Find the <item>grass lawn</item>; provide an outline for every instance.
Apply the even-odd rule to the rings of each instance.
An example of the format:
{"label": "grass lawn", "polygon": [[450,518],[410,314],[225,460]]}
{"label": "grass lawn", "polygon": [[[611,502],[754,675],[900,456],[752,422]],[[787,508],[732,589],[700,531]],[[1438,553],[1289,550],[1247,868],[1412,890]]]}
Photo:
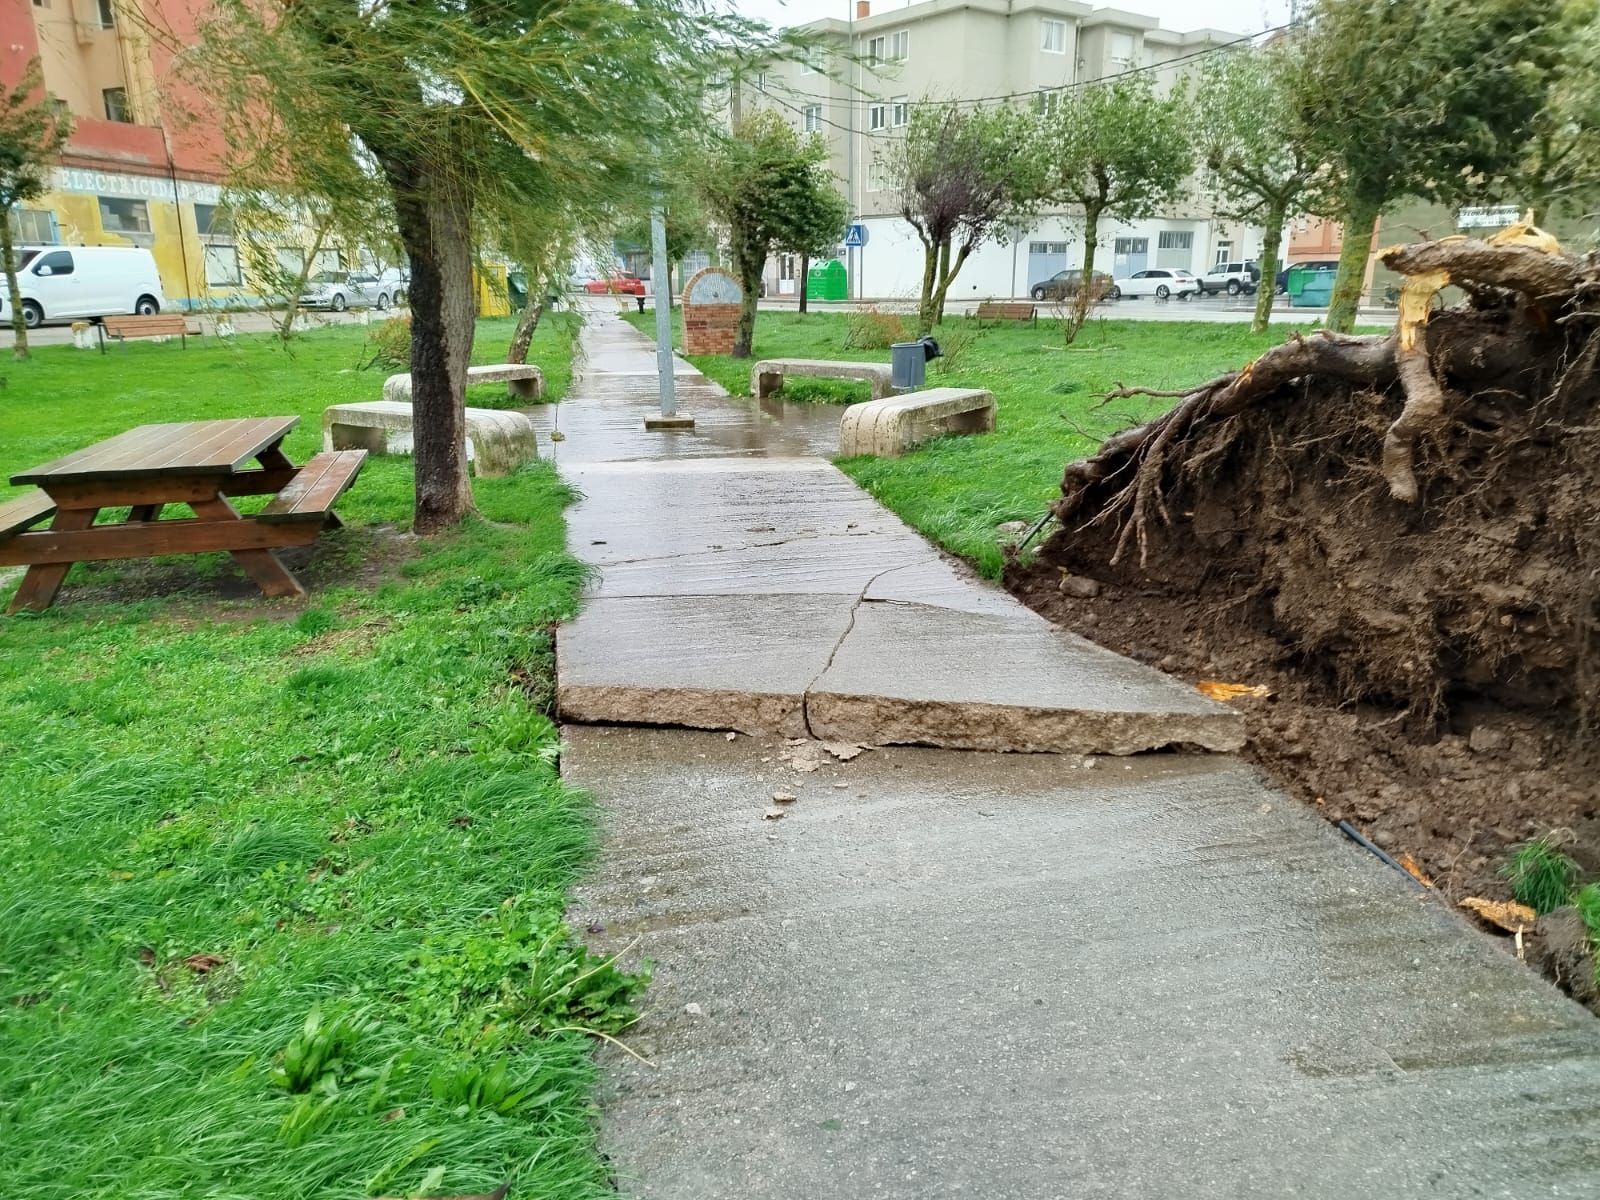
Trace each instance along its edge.
{"label": "grass lawn", "polygon": [[[98,586],[43,613],[0,620],[0,1196],[55,1198],[323,1198],[474,1192],[515,1177],[517,1197],[569,1200],[611,1194],[592,1136],[590,1029],[620,1030],[636,985],[578,949],[561,920],[566,890],[591,849],[590,813],[556,775],[557,735],[542,706],[552,681],[548,625],[574,608],[582,570],[563,550],[564,487],[544,464],[474,486],[482,515],[454,534],[420,543],[402,533],[410,507],[409,459],[375,459],[339,507],[349,528],[324,537],[307,577],[322,584],[307,603],[217,598],[215,581],[194,585],[194,560],[104,565],[75,578]],[[46,347],[32,363],[7,365],[0,400],[0,467],[7,473],[147,420],[300,412],[305,419],[287,446],[297,460],[312,450],[325,403],[375,395],[382,373],[341,374],[357,360],[363,332],[336,328],[304,336],[288,354],[264,337],[198,346],[136,344],[106,356]],[[533,354],[557,395],[568,377],[571,331],[560,321],[541,329]],[[495,361],[509,336],[510,321],[481,325],[478,359]]]}
{"label": "grass lawn", "polygon": [[[911,524],[949,550],[974,562],[986,575],[997,576],[1002,564],[995,527],[1010,520],[1036,520],[1058,492],[1063,465],[1092,451],[1109,434],[1157,415],[1173,402],[1154,398],[1123,400],[1102,407],[1099,395],[1120,383],[1166,390],[1192,385],[1247,362],[1287,336],[1283,325],[1257,337],[1244,324],[1147,322],[1093,318],[1071,348],[1065,345],[1059,326],[1042,319],[1037,326],[992,326],[981,330],[972,322],[955,316],[934,334],[958,353],[930,364],[928,386],[979,386],[995,393],[999,428],[990,436],[941,438],[900,459],[857,458],[839,463],[848,474]],[[888,350],[862,351],[846,347],[849,314],[761,312],[758,319],[754,356],[830,358],[888,362]],[[693,364],[737,394],[748,394],[749,361],[698,355]],[[786,389],[790,398],[848,402],[868,399],[865,386],[805,381]],[[653,314],[626,318],[653,336]]]}

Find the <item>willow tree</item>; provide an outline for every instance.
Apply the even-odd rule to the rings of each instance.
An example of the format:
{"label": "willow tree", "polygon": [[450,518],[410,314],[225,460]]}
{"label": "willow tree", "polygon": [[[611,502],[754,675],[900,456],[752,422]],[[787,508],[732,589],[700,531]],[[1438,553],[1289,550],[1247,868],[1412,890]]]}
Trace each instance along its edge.
{"label": "willow tree", "polygon": [[9,216],[14,206],[43,194],[46,189],[48,170],[71,132],[71,124],[44,90],[40,62],[36,57],[29,62],[17,83],[9,89],[0,84],[0,266],[6,277],[14,334],[14,357],[20,361],[29,357],[26,320],[17,277],[17,256]]}
{"label": "willow tree", "polygon": [[1279,265],[1283,229],[1288,217],[1300,211],[1320,167],[1306,149],[1306,141],[1285,85],[1299,64],[1299,42],[1291,40],[1263,48],[1209,58],[1201,73],[1193,110],[1195,136],[1201,161],[1216,192],[1217,211],[1232,219],[1265,227],[1252,331],[1260,333],[1268,327]]}
{"label": "willow tree", "polygon": [[1292,77],[1293,97],[1312,157],[1330,170],[1329,213],[1342,221],[1345,236],[1326,325],[1345,333],[1353,327],[1377,220],[1389,203],[1409,195],[1451,205],[1492,193],[1496,181],[1525,158],[1527,133],[1543,111],[1572,26],[1561,5],[1529,5],[1520,0],[1320,0],[1312,14],[1301,64]]}
{"label": "willow tree", "polygon": [[[224,127],[235,168],[255,172],[258,183],[304,194],[357,186],[387,191],[410,268],[416,497],[414,527],[424,534],[451,526],[471,509],[464,451],[464,385],[474,334],[474,236],[526,211],[615,202],[652,184],[651,168],[660,150],[705,121],[701,99],[706,78],[765,29],[697,0],[216,0],[189,63],[225,113]],[[349,183],[352,162],[362,183]]]}

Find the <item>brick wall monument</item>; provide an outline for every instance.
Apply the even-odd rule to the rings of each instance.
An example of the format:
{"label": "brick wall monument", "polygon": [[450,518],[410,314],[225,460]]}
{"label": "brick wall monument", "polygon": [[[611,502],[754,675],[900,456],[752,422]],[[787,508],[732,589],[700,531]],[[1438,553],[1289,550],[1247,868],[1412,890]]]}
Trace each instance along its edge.
{"label": "brick wall monument", "polygon": [[716,267],[707,267],[692,275],[684,286],[682,297],[682,312],[684,328],[684,352],[688,354],[730,354],[733,348],[743,292],[738,280],[727,271]]}

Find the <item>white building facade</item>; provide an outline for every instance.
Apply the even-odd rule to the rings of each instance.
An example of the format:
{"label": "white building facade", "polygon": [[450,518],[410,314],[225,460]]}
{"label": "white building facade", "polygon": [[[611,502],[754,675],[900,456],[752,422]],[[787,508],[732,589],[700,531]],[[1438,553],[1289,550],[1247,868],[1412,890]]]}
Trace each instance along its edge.
{"label": "white building facade", "polygon": [[[874,15],[869,0],[858,0],[854,21],[829,19],[802,27],[829,51],[821,64],[776,62],[737,89],[731,102],[734,116],[757,107],[774,107],[803,131],[821,134],[829,147],[830,165],[866,238],[861,248],[840,246],[854,299],[905,299],[919,294],[923,261],[921,244],[908,224],[897,215],[898,194],[879,162],[887,144],[902,134],[911,106],[922,99],[1049,106],[1054,91],[1136,69],[1153,73],[1159,91],[1170,88],[1206,55],[1240,36],[1208,29],[1183,34],[1161,29],[1153,17],[1063,0],[929,0]],[[1197,184],[1182,202],[1154,217],[1129,224],[1101,222],[1095,268],[1120,277],[1148,267],[1180,267],[1202,274],[1215,263],[1258,257],[1262,230],[1217,217]],[[1082,266],[1082,214],[1061,210],[1044,212],[1028,228],[1009,230],[1004,243],[986,242],[969,259],[951,288],[951,299],[1024,297],[1034,284],[1065,268]],[[792,295],[802,285],[792,256],[781,256],[768,266],[768,295]]]}

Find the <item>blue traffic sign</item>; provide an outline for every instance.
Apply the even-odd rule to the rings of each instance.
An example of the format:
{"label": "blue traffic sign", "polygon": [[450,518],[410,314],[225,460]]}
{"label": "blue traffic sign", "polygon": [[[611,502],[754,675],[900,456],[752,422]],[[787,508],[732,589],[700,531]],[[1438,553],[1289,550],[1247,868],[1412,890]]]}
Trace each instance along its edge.
{"label": "blue traffic sign", "polygon": [[847,247],[857,248],[864,247],[867,242],[867,230],[863,223],[854,223],[847,227],[844,243]]}

